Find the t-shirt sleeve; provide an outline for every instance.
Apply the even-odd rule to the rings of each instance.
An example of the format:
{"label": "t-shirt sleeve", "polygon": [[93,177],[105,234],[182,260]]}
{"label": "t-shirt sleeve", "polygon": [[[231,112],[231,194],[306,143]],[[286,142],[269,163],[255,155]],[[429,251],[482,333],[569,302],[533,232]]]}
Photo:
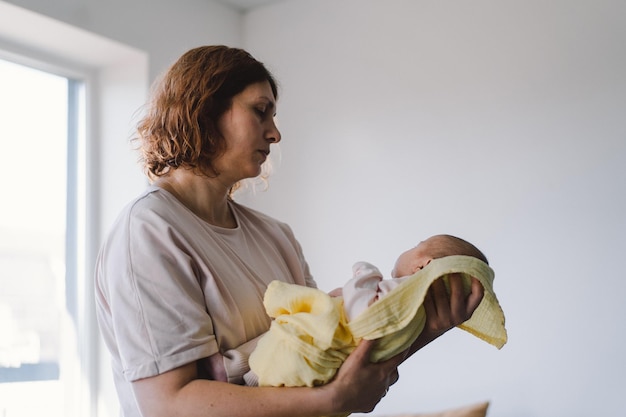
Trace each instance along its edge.
{"label": "t-shirt sleeve", "polygon": [[112,330],[119,352],[123,374],[126,380],[131,381],[156,375],[216,353],[218,349],[211,319],[207,311],[192,255],[181,237],[154,212],[145,212],[128,218],[117,227],[108,242],[101,261],[104,274],[108,277],[106,290]]}

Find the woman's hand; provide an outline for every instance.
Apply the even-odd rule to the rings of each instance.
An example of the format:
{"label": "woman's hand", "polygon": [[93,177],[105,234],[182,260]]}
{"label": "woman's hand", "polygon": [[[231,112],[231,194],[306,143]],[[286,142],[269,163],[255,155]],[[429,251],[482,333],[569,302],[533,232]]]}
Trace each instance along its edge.
{"label": "woman's hand", "polygon": [[462,278],[460,274],[450,274],[448,278],[449,280],[450,293],[447,292],[443,279],[438,279],[432,284],[427,293],[424,300],[424,306],[426,313],[427,320],[425,330],[438,336],[470,319],[473,313],[480,303],[484,295],[484,290],[481,283],[475,278],[472,278],[470,292],[467,296],[464,293]]}
{"label": "woman's hand", "polygon": [[371,352],[376,342],[363,339],[342,365],[334,379],[328,384],[319,389],[334,390],[334,409],[349,412],[371,412],[378,403],[385,395],[390,387],[398,380],[397,366],[405,359],[406,351],[384,362],[374,363],[370,361]]}
{"label": "woman's hand", "polygon": [[449,274],[449,281],[450,293],[446,288],[443,279],[438,279],[432,283],[426,295],[423,303],[426,314],[426,323],[422,332],[410,348],[406,358],[449,330],[469,320],[484,296],[484,289],[481,284],[476,278],[472,278],[469,294],[465,295],[461,274]]}

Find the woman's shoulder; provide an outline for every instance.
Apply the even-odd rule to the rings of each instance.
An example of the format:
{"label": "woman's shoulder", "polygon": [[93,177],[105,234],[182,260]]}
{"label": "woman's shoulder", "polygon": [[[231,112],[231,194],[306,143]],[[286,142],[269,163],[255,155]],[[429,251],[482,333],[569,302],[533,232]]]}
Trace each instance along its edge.
{"label": "woman's shoulder", "polygon": [[134,216],[141,215],[145,213],[155,213],[163,215],[184,211],[188,211],[185,206],[179,203],[175,197],[165,190],[156,186],[150,185],[141,193],[127,204],[121,212],[122,215]]}
{"label": "woman's shoulder", "polygon": [[177,204],[177,200],[163,189],[155,186],[149,186],[122,208],[112,226],[112,230],[118,230],[121,228],[133,228],[146,223],[154,225],[163,224],[168,224],[176,221],[187,209],[180,204]]}

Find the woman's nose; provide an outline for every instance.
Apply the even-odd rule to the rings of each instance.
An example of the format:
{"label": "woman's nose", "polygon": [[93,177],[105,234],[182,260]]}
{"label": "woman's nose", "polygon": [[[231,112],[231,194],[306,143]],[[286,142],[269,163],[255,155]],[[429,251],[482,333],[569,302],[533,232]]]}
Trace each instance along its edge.
{"label": "woman's nose", "polygon": [[267,140],[271,142],[272,143],[277,143],[281,141],[282,137],[280,132],[274,121],[272,121],[270,130],[268,132],[267,136]]}

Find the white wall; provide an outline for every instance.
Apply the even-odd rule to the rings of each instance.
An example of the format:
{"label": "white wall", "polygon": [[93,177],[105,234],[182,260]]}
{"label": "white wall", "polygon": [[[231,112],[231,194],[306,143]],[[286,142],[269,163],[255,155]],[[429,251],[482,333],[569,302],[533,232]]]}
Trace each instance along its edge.
{"label": "white wall", "polygon": [[402,368],[400,381],[378,407],[377,413],[439,409],[489,399],[491,417],[626,415],[623,397],[626,380],[626,335],[622,320],[626,315],[626,278],[622,265],[626,227],[626,2],[602,0],[518,1],[294,0],[258,9],[245,15],[243,45],[272,68],[283,86],[278,111],[283,136],[281,161],[266,192],[244,200],[292,224],[322,289],[338,287],[349,277],[352,263],[363,258],[389,272],[397,254],[430,234],[446,232],[468,238],[485,251],[496,272],[495,289],[506,314],[510,342],[500,351],[457,329],[421,352]]}

